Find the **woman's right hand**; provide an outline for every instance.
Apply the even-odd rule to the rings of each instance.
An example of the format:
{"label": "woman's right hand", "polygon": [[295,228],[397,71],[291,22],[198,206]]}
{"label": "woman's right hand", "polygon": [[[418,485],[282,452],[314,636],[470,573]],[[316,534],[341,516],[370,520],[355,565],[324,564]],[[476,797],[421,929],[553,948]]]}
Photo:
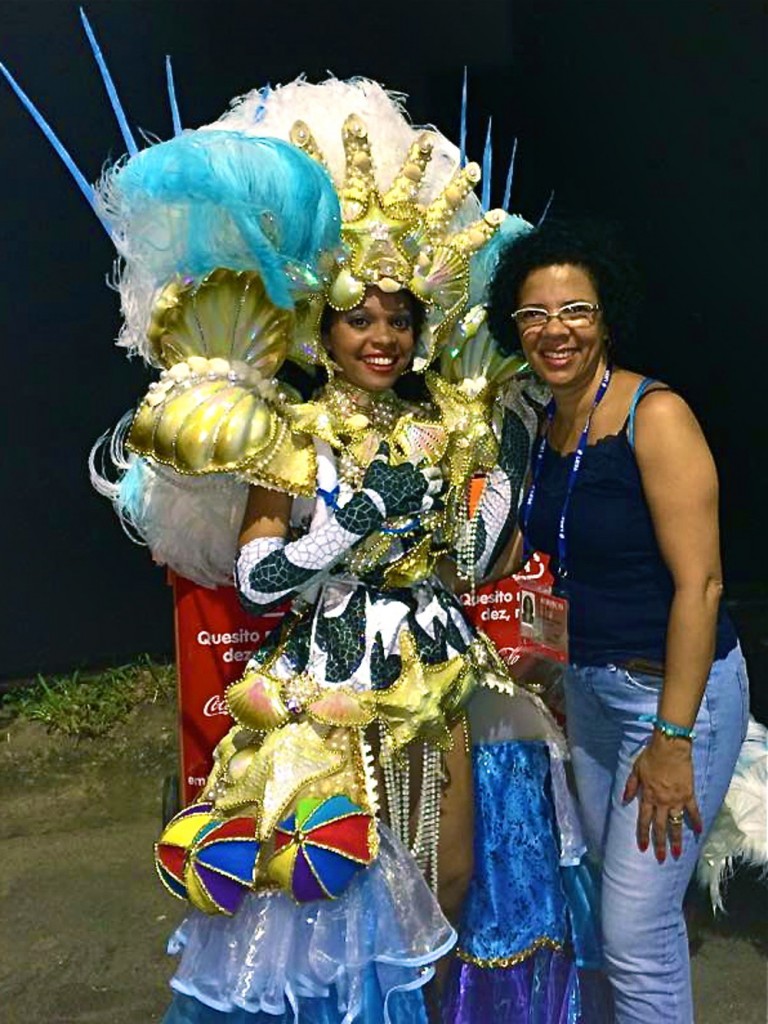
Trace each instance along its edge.
{"label": "woman's right hand", "polygon": [[362,488],[376,504],[385,519],[398,516],[417,515],[434,509],[445,486],[445,480],[439,467],[418,468],[409,462],[394,466],[389,463],[389,446],[383,442],[368,468],[363,479]]}
{"label": "woman's right hand", "polygon": [[668,842],[674,859],[681,857],[683,840],[683,813],[696,835],[701,834],[703,825],[695,795],[691,740],[669,737],[654,731],[650,740],[635,760],[625,788],[623,800],[626,804],[638,796],[637,845],[642,853],[652,841],[656,858],[661,864],[665,860]]}

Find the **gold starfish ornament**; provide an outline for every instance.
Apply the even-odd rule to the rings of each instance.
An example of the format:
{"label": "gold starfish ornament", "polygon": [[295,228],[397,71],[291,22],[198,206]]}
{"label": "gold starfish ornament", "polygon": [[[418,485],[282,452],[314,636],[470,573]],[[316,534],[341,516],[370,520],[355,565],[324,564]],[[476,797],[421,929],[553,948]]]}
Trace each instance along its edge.
{"label": "gold starfish ornament", "polygon": [[[473,162],[457,170],[436,198],[426,206],[418,200],[424,177],[434,145],[429,131],[420,133],[411,145],[391,186],[385,192],[377,186],[373,157],[366,124],[354,113],[345,120],[341,134],[345,156],[344,182],[337,186],[342,214],[341,236],[346,250],[332,275],[324,298],[334,309],[349,310],[363,299],[366,286],[373,285],[388,293],[406,289],[424,303],[428,313],[417,346],[413,369],[422,370],[431,362],[438,346],[448,338],[468,302],[470,258],[494,236],[506,215],[503,210],[491,210],[472,223],[452,233],[450,224],[481,177],[480,167]],[[291,142],[317,161],[326,163],[307,123],[297,121],[290,132]],[[315,355],[322,361],[324,355],[318,338]]]}

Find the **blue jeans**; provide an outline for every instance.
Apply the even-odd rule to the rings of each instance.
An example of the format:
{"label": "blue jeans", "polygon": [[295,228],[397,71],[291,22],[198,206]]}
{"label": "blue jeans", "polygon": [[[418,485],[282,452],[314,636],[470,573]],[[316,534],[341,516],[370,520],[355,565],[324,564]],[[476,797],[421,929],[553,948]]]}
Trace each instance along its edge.
{"label": "blue jeans", "polygon": [[[636,845],[637,799],[624,806],[621,797],[634,760],[650,736],[653,727],[638,716],[656,713],[661,679],[611,666],[568,668],[565,679],[567,730],[589,851],[602,861],[602,926],[605,970],[613,988],[617,1024],[690,1024],[693,1018],[688,947],[682,904],[702,840],[685,823],[682,854],[679,860],[668,857],[661,865],[655,859],[652,843],[643,854]],[[748,679],[739,646],[713,665],[696,721],[693,748],[695,793],[706,831],[711,827],[725,795],[746,730],[748,713]]]}

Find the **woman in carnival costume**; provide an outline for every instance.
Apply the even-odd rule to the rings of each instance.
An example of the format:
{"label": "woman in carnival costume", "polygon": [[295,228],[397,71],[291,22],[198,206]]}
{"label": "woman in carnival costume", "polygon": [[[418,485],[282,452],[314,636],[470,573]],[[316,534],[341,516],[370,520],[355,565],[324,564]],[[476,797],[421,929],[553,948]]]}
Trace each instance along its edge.
{"label": "woman in carnival costume", "polygon": [[[218,746],[203,798],[172,820],[156,847],[158,871],[168,890],[195,907],[170,944],[182,954],[166,1022],[412,1023],[428,1020],[423,988],[453,946],[472,859],[472,802],[465,708],[471,707],[477,820],[475,859],[443,1020],[470,1022],[489,1009],[509,1020],[584,1021],[575,967],[564,951],[571,929],[560,864],[576,865],[583,848],[564,782],[562,738],[540,701],[514,687],[491,644],[468,625],[459,604],[434,573],[439,557],[454,554],[464,575],[484,574],[501,545],[499,499],[515,508],[535,417],[519,394],[494,410],[493,393],[520,365],[495,353],[478,308],[504,212],[483,210],[471,191],[481,176],[440,133],[412,129],[398,103],[373,82],[302,84],[248,95],[216,124],[137,152],[104,176],[95,204],[125,262],[120,283],[125,323],[121,340],[162,370],[135,413],[112,438],[112,453],[123,474],[115,486],[93,477],[159,561],[210,586],[234,580],[246,605],[258,611],[292,599],[288,622],[253,658],[226,698],[236,725]],[[280,380],[285,361],[326,368],[329,383],[307,403]],[[418,404],[401,401],[391,388],[408,369],[424,372],[430,399]],[[495,466],[493,483],[470,518],[467,497],[470,478]],[[507,219],[504,232],[527,229],[518,217]]]}
{"label": "woman in carnival costume", "polygon": [[[200,1006],[266,1012],[285,995],[284,1013],[354,1020],[421,1020],[425,1014],[420,987],[456,939],[440,908],[456,921],[471,858],[471,809],[461,712],[473,688],[492,684],[511,695],[513,689],[494,653],[468,626],[458,604],[433,575],[437,555],[456,548],[465,519],[464,496],[471,473],[496,463],[499,449],[488,418],[489,376],[501,380],[518,366],[495,358],[476,314],[463,328],[476,336],[451,358],[470,288],[484,284],[483,264],[471,282],[471,254],[489,241],[502,215],[482,213],[470,192],[480,173],[436,133],[412,130],[390,98],[375,83],[329,83],[318,87],[301,83],[246,98],[215,127],[283,136],[330,169],[341,200],[341,252],[318,291],[300,299],[290,339],[299,360],[325,365],[330,381],[311,401],[270,408],[290,424],[283,461],[295,478],[281,481],[266,466],[252,471],[235,581],[247,607],[260,611],[294,598],[292,618],[256,655],[226,700],[238,724],[220,746],[206,796],[217,813],[258,821],[260,852],[249,886],[266,890],[246,897],[232,919],[196,915],[180,931],[175,942],[183,949],[169,1020],[199,1019]],[[546,738],[557,744],[556,731],[538,706],[534,712],[538,737],[525,764],[505,746],[505,719],[485,713],[486,740],[497,740],[493,771],[485,769],[486,802],[500,806],[488,844],[506,862],[516,857],[513,833],[535,853],[524,891],[512,865],[498,892],[513,911],[483,933],[473,923],[467,935],[466,966],[445,1018],[470,1020],[485,967],[485,1002],[512,1011],[509,993],[527,1008],[546,975],[548,997],[559,1005],[578,1002],[572,968],[559,960],[568,915],[562,892],[550,799],[541,783],[548,770]],[[314,860],[306,823],[341,799],[376,823],[366,868],[340,892]],[[425,369],[442,353],[446,377],[427,373],[431,401],[416,407],[399,401],[391,386],[412,363]],[[128,439],[136,452],[154,458],[141,437],[156,436],[175,400],[170,395],[138,412]],[[507,441],[509,499],[515,503],[528,432],[523,422]],[[158,844],[160,866],[181,834],[194,833],[184,869],[190,877],[199,825],[183,813]],[[447,470],[446,514],[431,507],[437,463]],[[479,922],[493,897],[485,877],[468,909]],[[483,526],[473,561],[490,560],[494,532]],[[504,796],[512,772],[522,813]],[[328,755],[341,749],[347,760],[335,771]],[[301,879],[308,862],[316,883]],[[480,850],[478,874],[491,858]],[[486,379],[468,371],[470,357]],[[206,895],[197,906],[212,910]]]}

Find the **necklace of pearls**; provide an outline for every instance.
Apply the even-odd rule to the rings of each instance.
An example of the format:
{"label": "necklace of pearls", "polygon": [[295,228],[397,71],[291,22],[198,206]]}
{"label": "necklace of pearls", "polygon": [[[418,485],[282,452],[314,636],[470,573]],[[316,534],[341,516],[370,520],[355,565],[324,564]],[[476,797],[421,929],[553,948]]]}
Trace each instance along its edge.
{"label": "necklace of pearls", "polygon": [[[355,487],[359,485],[366,470],[381,441],[390,435],[399,419],[409,407],[391,391],[371,392],[353,385],[336,376],[322,391],[319,398],[332,420],[334,431],[346,444],[339,454],[339,479]],[[367,434],[369,443],[365,443]]]}
{"label": "necklace of pearls", "polygon": [[[423,747],[421,789],[416,812],[416,824],[415,835],[411,830],[410,763],[407,759],[400,765],[396,765],[391,758],[383,762],[383,778],[390,829],[410,851],[433,892],[438,892],[438,858],[440,831],[440,808],[443,768],[441,751],[426,742]],[[381,743],[385,743],[385,731],[381,726]]]}

